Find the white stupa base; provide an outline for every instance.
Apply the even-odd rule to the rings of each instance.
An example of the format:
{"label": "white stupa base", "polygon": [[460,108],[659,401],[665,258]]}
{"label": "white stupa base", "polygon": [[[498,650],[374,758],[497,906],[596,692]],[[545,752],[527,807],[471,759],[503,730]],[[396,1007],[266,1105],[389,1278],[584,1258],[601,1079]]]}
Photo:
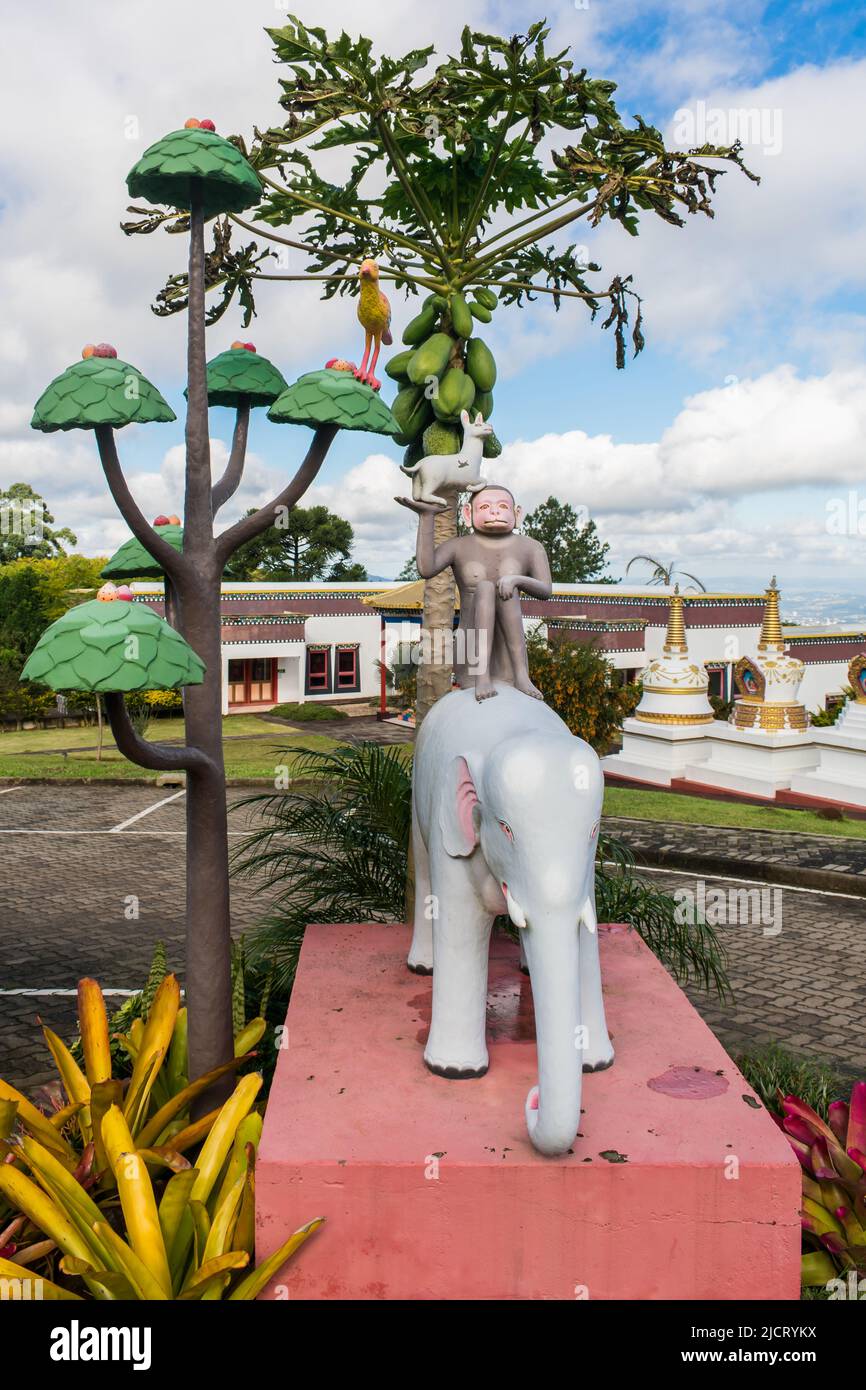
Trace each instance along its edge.
{"label": "white stupa base", "polygon": [[[866,808],[866,705],[849,705],[835,726],[830,729],[812,730],[818,757],[817,768],[795,774],[791,782],[791,790],[803,794]],[[862,711],[862,716],[852,719],[851,711]]]}
{"label": "white stupa base", "polygon": [[853,742],[862,742],[866,747],[866,703],[849,700],[832,729],[833,735],[843,736]]}
{"label": "white stupa base", "polygon": [[708,755],[702,763],[689,765],[683,773],[687,780],[718,788],[771,799],[781,790],[790,789],[794,776],[818,766],[818,754],[814,731],[771,734],[755,731],[738,729],[717,720],[708,729],[706,736]]}
{"label": "white stupa base", "polygon": [[603,771],[618,777],[660,786],[670,786],[673,779],[683,778],[687,765],[698,765],[709,752],[707,731],[713,724],[676,724],[669,725],[649,723],[632,716],[623,721],[623,750],[600,760]]}

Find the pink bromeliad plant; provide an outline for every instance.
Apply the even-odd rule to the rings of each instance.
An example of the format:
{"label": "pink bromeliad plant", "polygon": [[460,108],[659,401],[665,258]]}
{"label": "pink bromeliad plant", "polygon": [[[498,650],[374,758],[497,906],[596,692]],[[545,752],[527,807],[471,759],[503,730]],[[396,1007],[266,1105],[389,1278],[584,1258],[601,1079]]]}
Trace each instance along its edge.
{"label": "pink bromeliad plant", "polygon": [[782,1100],[783,1117],[775,1117],[800,1161],[803,1171],[802,1223],[807,1250],[802,1259],[802,1283],[808,1287],[822,1286],[842,1272],[855,1271],[859,1275],[866,1275],[866,1081],[858,1081],[853,1087],[849,1104],[840,1100],[829,1105],[827,1123],[800,1098],[791,1095]]}

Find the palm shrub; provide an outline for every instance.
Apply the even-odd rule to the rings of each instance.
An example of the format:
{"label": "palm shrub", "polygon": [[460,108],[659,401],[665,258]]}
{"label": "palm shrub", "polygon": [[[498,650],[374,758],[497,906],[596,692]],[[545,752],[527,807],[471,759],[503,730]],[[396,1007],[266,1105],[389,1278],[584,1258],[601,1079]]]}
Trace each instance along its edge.
{"label": "palm shrub", "polygon": [[56,1033],[42,1028],[65,1094],[57,1108],[46,1113],[4,1081],[0,1083],[0,1276],[23,1296],[48,1299],[147,1300],[252,1300],[321,1222],[318,1218],[302,1227],[256,1269],[251,1269],[255,1232],[255,1160],[263,1123],[255,1107],[263,1078],[253,1071],[241,1078],[223,1105],[196,1119],[191,1107],[216,1080],[238,1070],[255,1055],[250,1050],[265,1030],[260,1018],[236,1036],[234,1060],[189,1083],[185,1016],[176,977],[166,973],[156,989],[146,1017],[134,1017],[122,1042],[134,1065],[127,1081],[115,1076],[104,996],[95,980],[81,980],[78,999],[83,1067]]}
{"label": "palm shrub", "polygon": [[[261,824],[243,840],[235,853],[234,874],[256,881],[256,890],[271,899],[270,911],[251,939],[250,956],[273,964],[275,991],[283,1000],[290,989],[306,924],[313,922],[399,922],[405,920],[405,889],[411,821],[411,768],[405,747],[363,743],[330,751],[286,749],[283,759],[296,758],[298,781],[288,793],[252,796],[239,804],[257,809]],[[599,841],[597,887],[599,917],[632,924],[679,982],[694,981],[723,995],[729,990],[724,953],[713,927],[700,921],[682,923],[675,899],[640,880],[628,849],[609,835]]]}
{"label": "palm shrub", "polygon": [[323,751],[289,747],[280,757],[294,761],[295,779],[290,792],[247,797],[238,805],[256,808],[261,824],[242,841],[234,856],[233,871],[237,877],[255,880],[257,892],[268,895],[270,910],[249,944],[252,961],[267,959],[274,968],[274,989],[284,998],[290,989],[305,928],[309,922],[396,921],[403,919],[411,813],[411,769],[404,747],[365,743]]}

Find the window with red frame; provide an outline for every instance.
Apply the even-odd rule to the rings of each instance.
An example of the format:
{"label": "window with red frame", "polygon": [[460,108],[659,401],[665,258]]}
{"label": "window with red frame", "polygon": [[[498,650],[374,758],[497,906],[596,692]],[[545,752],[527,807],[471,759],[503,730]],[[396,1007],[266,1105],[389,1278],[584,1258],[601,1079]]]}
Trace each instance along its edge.
{"label": "window with red frame", "polygon": [[308,649],[306,656],[306,694],[331,693],[331,655],[330,648],[318,649]]}
{"label": "window with red frame", "polygon": [[357,692],[360,688],[358,649],[355,645],[350,647],[336,647],[336,690],[348,692]]}

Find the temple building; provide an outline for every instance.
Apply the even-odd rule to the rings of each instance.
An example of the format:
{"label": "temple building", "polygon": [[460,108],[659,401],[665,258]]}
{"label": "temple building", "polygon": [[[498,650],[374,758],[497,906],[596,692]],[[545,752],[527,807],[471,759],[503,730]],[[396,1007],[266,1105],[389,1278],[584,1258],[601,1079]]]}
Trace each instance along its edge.
{"label": "temple building", "polygon": [[[287,582],[224,583],[222,591],[223,703],[225,712],[260,710],[286,701],[369,701],[381,698],[381,660],[389,665],[412,646],[421,629],[423,583],[372,580],[365,583]],[[621,584],[555,584],[551,600],[522,599],[526,630],[540,629],[551,641],[592,643],[604,654],[623,681],[636,680],[650,663],[678,655],[665,652],[672,591],[656,586]],[[683,627],[690,661],[707,674],[709,695],[729,700],[735,692],[735,668],[741,653],[758,650],[765,616],[763,594],[692,593],[681,595]],[[850,659],[866,650],[866,630],[815,632],[785,627],[789,656],[806,666],[798,696],[808,709],[823,708],[828,701],[842,701]],[[162,583],[133,583],[136,597],[163,612]],[[644,712],[654,713],[649,700]]]}

